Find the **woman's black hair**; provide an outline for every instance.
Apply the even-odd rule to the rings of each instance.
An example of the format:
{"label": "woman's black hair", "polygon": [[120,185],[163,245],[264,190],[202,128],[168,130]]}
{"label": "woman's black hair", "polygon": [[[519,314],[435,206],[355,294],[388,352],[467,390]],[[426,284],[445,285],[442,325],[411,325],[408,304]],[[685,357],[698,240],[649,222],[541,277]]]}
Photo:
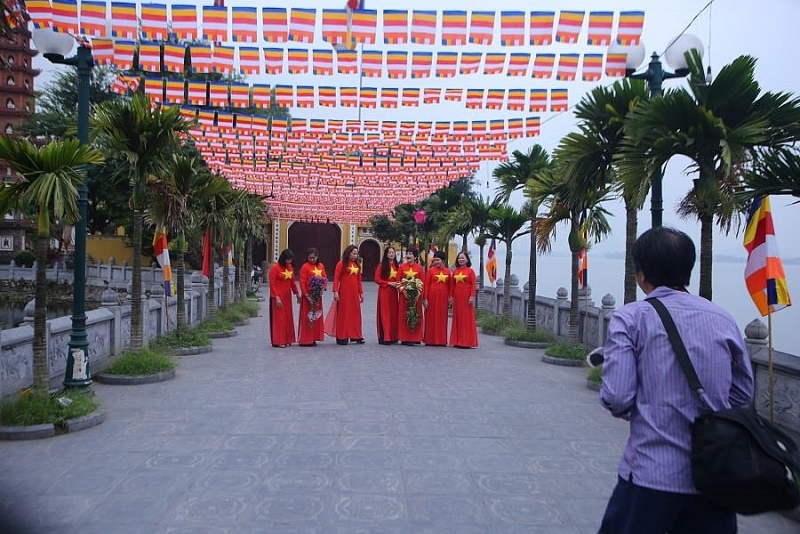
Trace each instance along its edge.
{"label": "woman's black hair", "polygon": [[[396,257],[397,251],[393,247],[389,246],[384,249],[384,251],[381,263],[381,274],[384,279],[388,279],[392,267],[398,268],[399,264]],[[393,260],[389,260],[388,255],[389,250],[395,250],[395,257]]]}
{"label": "woman's black hair", "polygon": [[342,255],[342,261],[345,262],[349,261],[350,259],[349,257],[351,252],[354,250],[358,250],[356,246],[351,244],[346,247]]}
{"label": "woman's black hair", "polygon": [[456,256],[455,266],[453,267],[457,268],[459,267],[458,262],[458,256],[462,255],[463,254],[466,258],[466,265],[467,267],[471,267],[471,261],[468,253],[466,252],[459,252]]}
{"label": "woman's black hair", "polygon": [[288,259],[294,259],[294,254],[291,249],[287,248],[282,251],[279,257],[278,262],[281,266],[286,267]]}
{"label": "woman's black hair", "polygon": [[419,260],[419,250],[415,247],[411,246],[406,249],[406,254],[410,253],[414,256],[417,261]]}

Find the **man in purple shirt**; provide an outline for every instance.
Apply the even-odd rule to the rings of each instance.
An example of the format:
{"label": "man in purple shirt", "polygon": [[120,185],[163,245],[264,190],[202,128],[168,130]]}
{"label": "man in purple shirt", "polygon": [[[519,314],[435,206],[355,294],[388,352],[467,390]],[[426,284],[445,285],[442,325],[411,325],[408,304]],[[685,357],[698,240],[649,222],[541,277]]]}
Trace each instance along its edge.
{"label": "man in purple shirt", "polygon": [[[713,507],[692,485],[690,459],[691,440],[690,425],[700,413],[700,404],[680,367],[658,313],[648,302],[629,303],[615,313],[609,325],[602,374],[601,403],[612,415],[630,421],[630,435],[618,469],[618,482],[608,503],[600,530],[601,534],[736,533],[736,515]],[[665,226],[645,231],[634,243],[632,253],[638,285],[646,295],[661,300],[672,316],[703,386],[710,407],[714,410],[745,405],[753,399],[753,377],[748,354],[736,323],[727,312],[705,299],[688,293],[686,289],[696,257],[694,244],[685,233]]]}

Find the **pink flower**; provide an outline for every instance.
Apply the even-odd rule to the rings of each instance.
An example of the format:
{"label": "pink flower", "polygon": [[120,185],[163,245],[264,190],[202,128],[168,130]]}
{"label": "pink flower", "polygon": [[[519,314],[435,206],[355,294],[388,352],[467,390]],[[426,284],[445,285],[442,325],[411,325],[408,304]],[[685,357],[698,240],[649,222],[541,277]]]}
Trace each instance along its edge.
{"label": "pink flower", "polygon": [[424,224],[426,220],[426,212],[423,210],[416,210],[413,215],[415,223],[419,225]]}

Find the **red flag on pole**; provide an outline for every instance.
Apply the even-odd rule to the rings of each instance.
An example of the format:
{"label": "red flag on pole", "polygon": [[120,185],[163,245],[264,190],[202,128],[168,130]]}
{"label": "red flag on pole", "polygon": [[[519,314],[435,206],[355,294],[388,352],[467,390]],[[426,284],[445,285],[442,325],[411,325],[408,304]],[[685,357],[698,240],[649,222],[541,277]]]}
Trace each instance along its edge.
{"label": "red flag on pole", "polygon": [[213,259],[212,252],[211,241],[210,226],[206,231],[204,238],[203,251],[203,258],[202,273],[206,278],[210,277],[211,268],[210,264]]}

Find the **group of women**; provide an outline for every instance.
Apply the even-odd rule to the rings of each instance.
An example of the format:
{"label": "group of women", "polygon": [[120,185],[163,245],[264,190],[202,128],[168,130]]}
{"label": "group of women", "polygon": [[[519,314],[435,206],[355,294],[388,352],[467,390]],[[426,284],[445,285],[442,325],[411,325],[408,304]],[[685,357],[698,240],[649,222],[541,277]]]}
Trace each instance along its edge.
{"label": "group of women", "polygon": [[[397,250],[387,246],[373,278],[379,287],[377,301],[377,336],[380,344],[452,346],[458,348],[473,348],[479,346],[475,319],[476,277],[467,254],[462,252],[457,255],[455,268],[447,268],[445,255],[442,251],[435,254],[426,273],[419,262],[419,251],[413,247],[407,248],[404,262],[399,264]],[[270,303],[270,332],[273,347],[282,348],[298,342],[300,346],[315,346],[327,335],[335,337],[337,344],[364,343],[361,308],[363,301],[362,267],[356,246],[349,244],[336,266],[332,283],[333,301],[325,318],[321,295],[327,286],[327,275],[315,247],[307,251],[307,260],[299,270],[299,289],[295,281],[292,250],[285,249],[269,271]],[[300,309],[296,335],[292,305],[293,294],[298,301]],[[452,322],[448,318],[452,307]]]}

